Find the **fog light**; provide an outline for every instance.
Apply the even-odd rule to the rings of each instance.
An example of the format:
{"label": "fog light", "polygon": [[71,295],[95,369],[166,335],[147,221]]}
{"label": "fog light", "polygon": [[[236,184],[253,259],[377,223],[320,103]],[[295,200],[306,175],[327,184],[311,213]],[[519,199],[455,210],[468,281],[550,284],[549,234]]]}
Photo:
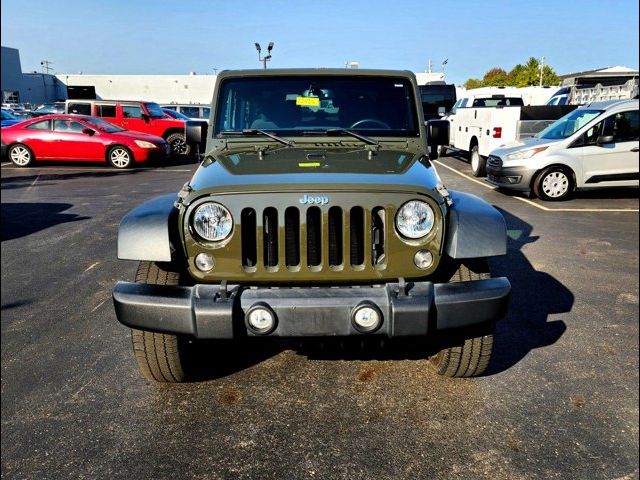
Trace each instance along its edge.
{"label": "fog light", "polygon": [[433,263],[433,255],[427,250],[422,249],[417,252],[414,257],[414,262],[417,267],[424,270],[430,268]]}
{"label": "fog light", "polygon": [[248,310],[245,317],[248,326],[254,333],[263,334],[267,334],[274,330],[276,325],[276,314],[265,304],[256,304]]}
{"label": "fog light", "polygon": [[372,303],[367,302],[359,305],[354,309],[352,316],[352,320],[355,328],[362,333],[371,333],[378,329],[382,323],[382,314],[378,308]]}
{"label": "fog light", "polygon": [[510,176],[506,177],[508,182],[511,184],[516,184],[520,182],[521,177],[519,176]]}
{"label": "fog light", "polygon": [[195,264],[198,269],[204,272],[207,272],[213,269],[215,265],[214,259],[213,259],[212,255],[203,252],[198,254],[195,258]]}

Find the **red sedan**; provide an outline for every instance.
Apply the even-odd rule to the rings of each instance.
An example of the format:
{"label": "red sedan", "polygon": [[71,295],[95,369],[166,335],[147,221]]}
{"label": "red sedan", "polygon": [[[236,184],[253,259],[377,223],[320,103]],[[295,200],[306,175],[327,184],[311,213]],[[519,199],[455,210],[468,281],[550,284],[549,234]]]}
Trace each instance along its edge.
{"label": "red sedan", "polygon": [[123,169],[138,163],[154,159],[161,159],[169,156],[170,148],[167,142],[162,138],[147,134],[125,130],[96,117],[76,115],[48,115],[29,120],[1,129],[2,155],[6,154],[16,166],[25,167],[32,165],[35,160],[41,161],[52,160],[99,162],[106,161],[115,168]]}

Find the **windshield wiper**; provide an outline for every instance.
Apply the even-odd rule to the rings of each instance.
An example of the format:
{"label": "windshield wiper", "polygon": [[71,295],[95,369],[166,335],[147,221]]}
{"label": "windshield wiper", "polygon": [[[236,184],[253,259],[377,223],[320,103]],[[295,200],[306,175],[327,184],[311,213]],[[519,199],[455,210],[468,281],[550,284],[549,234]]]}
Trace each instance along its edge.
{"label": "windshield wiper", "polygon": [[342,128],[331,128],[333,129],[328,129],[323,132],[329,134],[345,134],[349,135],[366,143],[370,145],[375,145],[380,146],[379,142],[371,138],[350,130]]}
{"label": "windshield wiper", "polygon": [[220,133],[227,135],[263,135],[276,141],[284,145],[291,147],[295,146],[295,142],[278,136],[269,132],[259,129],[245,129],[240,131],[221,131]]}

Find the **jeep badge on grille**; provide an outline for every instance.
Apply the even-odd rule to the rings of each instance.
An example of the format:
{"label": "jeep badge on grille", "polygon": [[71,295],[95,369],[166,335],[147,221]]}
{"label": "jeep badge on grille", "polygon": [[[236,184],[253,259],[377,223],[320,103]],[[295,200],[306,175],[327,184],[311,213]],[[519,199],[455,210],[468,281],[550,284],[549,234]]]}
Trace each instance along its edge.
{"label": "jeep badge on grille", "polygon": [[311,196],[306,194],[301,198],[299,200],[300,204],[307,205],[325,205],[329,203],[329,198],[326,196]]}

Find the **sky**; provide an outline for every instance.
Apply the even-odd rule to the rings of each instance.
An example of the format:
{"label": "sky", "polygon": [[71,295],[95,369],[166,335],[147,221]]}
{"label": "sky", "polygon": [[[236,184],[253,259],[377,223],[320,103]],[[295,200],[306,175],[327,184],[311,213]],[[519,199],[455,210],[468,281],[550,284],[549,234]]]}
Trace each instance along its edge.
{"label": "sky", "polygon": [[513,0],[420,0],[319,1],[119,0],[98,1],[84,0],[2,0],[1,5],[1,45],[20,49],[22,71],[40,70],[40,60],[51,60],[55,73],[116,74],[213,74],[215,69],[260,68],[254,42],[275,43],[269,67],[343,67],[347,61],[358,61],[361,68],[407,69],[416,72],[425,71],[430,58],[437,72],[444,58],[449,60],[445,68],[447,81],[459,84],[471,77],[478,78],[494,66],[508,70],[532,56],[541,57],[560,74],[618,65],[638,68],[638,0],[521,1]]}

